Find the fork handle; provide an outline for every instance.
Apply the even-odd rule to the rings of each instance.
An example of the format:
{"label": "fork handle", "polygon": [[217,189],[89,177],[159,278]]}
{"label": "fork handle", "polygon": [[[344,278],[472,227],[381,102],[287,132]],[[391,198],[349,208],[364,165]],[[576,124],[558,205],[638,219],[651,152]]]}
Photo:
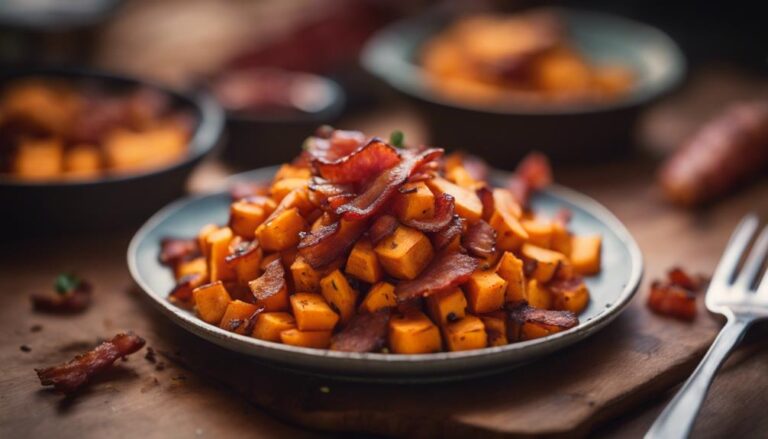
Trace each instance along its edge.
{"label": "fork handle", "polygon": [[752,319],[746,318],[729,317],[727,322],[704,357],[695,370],[645,435],[645,439],[682,439],[687,438],[717,370],[742,338],[746,330],[752,322]]}

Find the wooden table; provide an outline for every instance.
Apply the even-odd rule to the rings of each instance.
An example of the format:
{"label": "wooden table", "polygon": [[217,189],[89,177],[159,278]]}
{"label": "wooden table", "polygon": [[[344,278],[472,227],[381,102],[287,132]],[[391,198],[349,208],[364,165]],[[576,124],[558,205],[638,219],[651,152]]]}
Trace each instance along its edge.
{"label": "wooden table", "polygon": [[[328,434],[286,424],[241,398],[213,374],[194,372],[182,359],[206,345],[170,323],[157,312],[132,283],[125,264],[125,250],[133,230],[116,230],[97,236],[87,234],[38,239],[15,238],[3,244],[0,254],[0,340],[0,363],[5,371],[0,380],[0,437],[216,437],[323,437]],[[705,211],[691,213],[664,205],[652,183],[654,163],[636,158],[629,161],[559,172],[558,181],[597,198],[628,225],[644,252],[646,267],[644,284],[635,300],[644,301],[649,280],[661,276],[668,267],[678,264],[695,271],[711,272],[733,227],[744,213],[756,210],[764,219],[768,218],[768,182],[763,181]],[[747,437],[768,434],[768,420],[763,411],[768,402],[768,349],[764,330],[759,329],[728,363],[716,381],[695,428],[693,437]],[[95,381],[86,392],[71,400],[40,388],[33,369],[66,360],[97,341],[129,328],[144,336],[150,346],[162,353],[155,364],[145,359],[143,350]],[[76,270],[96,285],[95,304],[83,315],[64,317],[32,313],[27,295],[35,291],[48,291],[55,275],[65,270]],[[617,418],[607,420],[596,427],[594,434],[607,437],[640,437],[670,397],[668,393],[656,399],[635,404]],[[359,127],[381,134],[400,128],[418,141],[424,134],[406,110],[399,110],[345,123],[346,127]],[[227,169],[214,161],[205,165],[194,177],[190,186],[195,191],[218,183]],[[23,353],[21,346],[32,349]]]}

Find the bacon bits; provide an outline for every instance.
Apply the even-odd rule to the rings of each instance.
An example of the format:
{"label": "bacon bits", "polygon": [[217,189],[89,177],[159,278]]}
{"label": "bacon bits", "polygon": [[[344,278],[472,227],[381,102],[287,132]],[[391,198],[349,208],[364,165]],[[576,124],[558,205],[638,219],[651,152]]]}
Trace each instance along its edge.
{"label": "bacon bits", "polygon": [[402,281],[396,285],[395,292],[399,302],[406,302],[419,297],[426,297],[449,289],[459,285],[466,281],[479,265],[479,260],[470,256],[456,252],[447,252],[435,258],[430,264],[416,279],[409,281]]}
{"label": "bacon bits", "polygon": [[267,265],[263,274],[258,278],[249,282],[250,289],[257,301],[264,301],[277,294],[282,290],[286,288],[285,270],[280,259],[276,259]]}
{"label": "bacon bits", "polygon": [[521,341],[544,337],[559,332],[575,327],[579,322],[577,317],[573,312],[567,311],[561,311],[533,308],[523,301],[523,303],[515,305],[509,310],[508,321],[508,336],[510,340]]}
{"label": "bacon bits", "polygon": [[530,195],[533,191],[541,189],[552,183],[553,179],[551,166],[548,159],[543,154],[536,152],[531,152],[519,164],[514,174],[507,182],[507,187],[513,194],[521,206],[527,206]]}
{"label": "bacon bits", "polygon": [[369,179],[385,170],[394,166],[401,161],[400,155],[395,148],[383,142],[379,139],[375,138],[368,143],[360,147],[348,155],[331,162],[320,159],[313,160],[313,164],[321,176],[331,183],[342,184],[358,183]]}
{"label": "bacon bits", "polygon": [[483,258],[489,257],[495,252],[496,232],[489,224],[484,221],[480,220],[469,226],[462,242],[464,246],[472,255]]}
{"label": "bacon bits", "polygon": [[432,243],[436,250],[441,250],[447,247],[454,239],[462,234],[464,227],[464,220],[457,215],[454,215],[450,222],[442,229],[431,236]]}
{"label": "bacon bits", "polygon": [[702,280],[692,277],[680,268],[676,267],[668,271],[666,281],[654,281],[651,285],[651,290],[648,299],[647,306],[655,313],[668,316],[687,321],[691,321],[695,319],[697,312],[696,300],[697,292],[701,291],[703,286]]}
{"label": "bacon bits", "polygon": [[195,256],[199,255],[198,243],[196,239],[164,238],[161,242],[160,262],[165,266],[174,267],[183,261],[188,260]]}
{"label": "bacon bits", "polygon": [[90,306],[92,299],[92,286],[87,282],[71,274],[63,274],[58,276],[55,285],[56,294],[32,294],[30,298],[34,309],[38,311],[51,313],[70,314],[81,312]]}
{"label": "bacon bits", "polygon": [[432,218],[420,220],[418,219],[412,219],[404,220],[403,223],[408,226],[419,230],[423,232],[438,232],[447,226],[454,216],[455,204],[453,196],[445,193],[437,197],[434,204],[435,210]]}
{"label": "bacon bits", "polygon": [[298,246],[299,254],[314,268],[324,267],[338,258],[344,255],[347,251],[365,231],[367,227],[367,221],[346,221],[342,219],[303,236]]}
{"label": "bacon bits", "polygon": [[122,334],[114,336],[110,341],[106,341],[87,353],[77,356],[72,360],[63,364],[43,369],[36,369],[42,386],[53,386],[58,391],[65,394],[71,394],[88,382],[92,377],[109,368],[117,359],[136,352],[144,346],[145,342],[142,338],[132,333]]}
{"label": "bacon bits", "polygon": [[375,220],[368,232],[372,244],[375,245],[380,241],[386,238],[392,234],[398,226],[399,222],[393,215],[383,215]]}
{"label": "bacon bits", "polygon": [[387,309],[383,309],[373,313],[356,314],[344,329],[333,337],[331,341],[331,350],[351,352],[371,352],[379,350],[383,347],[386,341],[387,333],[387,327],[391,312]]}

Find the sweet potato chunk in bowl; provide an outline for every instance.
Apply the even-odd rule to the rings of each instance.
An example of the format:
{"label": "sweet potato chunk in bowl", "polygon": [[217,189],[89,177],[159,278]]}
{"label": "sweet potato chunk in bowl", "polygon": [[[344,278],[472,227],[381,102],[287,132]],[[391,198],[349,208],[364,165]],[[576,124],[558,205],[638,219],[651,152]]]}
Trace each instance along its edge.
{"label": "sweet potato chunk in bowl", "polygon": [[409,354],[472,350],[539,338],[575,327],[590,298],[589,290],[582,277],[600,271],[601,237],[573,235],[562,217],[545,217],[527,207],[527,193],[541,187],[541,181],[529,181],[531,172],[517,174],[513,180],[527,189],[523,198],[520,191],[494,187],[485,180],[486,172],[478,172],[477,160],[465,155],[444,156],[442,149],[413,148],[354,133],[323,129],[305,142],[303,153],[291,164],[283,166],[271,182],[263,183],[264,191],[233,199],[227,224],[209,224],[187,240],[167,241],[165,259],[174,270],[178,283],[169,299],[195,312],[204,322],[243,336],[305,348]]}

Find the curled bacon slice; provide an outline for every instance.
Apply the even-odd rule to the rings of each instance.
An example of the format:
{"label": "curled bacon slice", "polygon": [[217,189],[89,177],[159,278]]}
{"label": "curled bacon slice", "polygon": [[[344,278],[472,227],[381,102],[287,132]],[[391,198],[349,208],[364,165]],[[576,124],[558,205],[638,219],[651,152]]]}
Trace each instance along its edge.
{"label": "curled bacon slice", "polygon": [[87,353],[76,356],[73,360],[60,365],[42,369],[35,369],[42,385],[47,386],[52,385],[58,391],[69,395],[86,383],[95,375],[111,366],[114,361],[137,351],[143,347],[145,342],[142,338],[132,333],[122,334],[114,336],[110,341],[106,341]]}
{"label": "curled bacon slice", "polygon": [[326,129],[325,132],[319,132],[314,136],[309,138],[305,143],[305,148],[312,161],[317,160],[321,160],[327,162],[332,162],[350,154],[362,144],[366,141],[363,133],[357,131],[331,130],[329,134]]}
{"label": "curled bacon slice", "polygon": [[161,242],[160,262],[164,265],[171,267],[175,267],[179,263],[199,255],[198,243],[196,239],[174,238],[164,238]]}
{"label": "curled bacon slice", "polygon": [[464,227],[464,221],[459,215],[454,215],[450,222],[442,229],[431,235],[431,240],[433,245],[438,252],[447,246],[458,236],[462,234]]}
{"label": "curled bacon slice", "polygon": [[192,296],[193,290],[203,284],[208,277],[202,273],[191,273],[180,278],[169,294],[169,300],[177,305],[191,305]]}
{"label": "curled bacon slice", "polygon": [[560,311],[543,309],[531,307],[526,302],[515,304],[513,308],[509,310],[509,319],[511,323],[520,324],[530,324],[541,325],[552,332],[556,332],[557,329],[562,330],[571,328],[577,326],[579,322],[577,317],[573,312],[567,311]]}
{"label": "curled bacon slice", "polygon": [[443,154],[443,149],[428,149],[418,154],[414,154],[407,150],[402,153],[403,159],[396,165],[380,173],[371,183],[366,190],[350,202],[336,209],[337,214],[348,220],[360,220],[369,218],[376,214],[387,203],[391,197],[416,169],[423,164],[438,158]]}
{"label": "curled bacon slice", "polygon": [[532,192],[543,188],[552,183],[553,180],[551,167],[548,159],[542,154],[538,152],[531,152],[519,164],[514,174],[507,182],[507,188],[512,192],[519,203],[524,206],[528,205],[528,200]]}
{"label": "curled bacon slice", "polygon": [[32,294],[31,299],[33,306],[36,311],[51,313],[71,314],[81,312],[88,308],[91,304],[92,300],[92,287],[88,282],[80,281],[75,288],[60,294]]}
{"label": "curled bacon slice", "polygon": [[281,259],[278,258],[267,265],[263,274],[258,278],[249,282],[249,287],[257,301],[263,301],[279,293],[281,290],[286,288],[285,271]]}
{"label": "curled bacon slice", "polygon": [[390,317],[390,309],[383,309],[373,313],[364,313],[358,314],[353,317],[342,331],[332,337],[330,349],[332,350],[350,352],[371,352],[376,351],[382,348],[386,341],[388,324]]}
{"label": "curled bacon slice", "polygon": [[400,155],[395,148],[375,138],[346,155],[333,161],[318,159],[313,160],[313,164],[320,176],[332,183],[347,184],[364,182],[377,175],[400,162]]}
{"label": "curled bacon slice", "polygon": [[492,190],[488,186],[484,185],[477,189],[476,193],[478,197],[481,201],[483,206],[483,219],[489,220],[493,213],[495,208],[495,204]]}
{"label": "curled bacon slice", "polygon": [[453,196],[445,193],[435,198],[435,210],[432,218],[420,220],[418,219],[411,219],[403,220],[404,224],[424,232],[437,232],[443,229],[450,223],[454,216],[454,210],[455,204]]}
{"label": "curled bacon slice", "polygon": [[367,221],[348,221],[342,220],[332,223],[313,232],[303,235],[298,247],[299,254],[314,268],[319,268],[327,265],[345,254],[346,252],[364,232],[367,227]]}
{"label": "curled bacon slice", "polygon": [[463,238],[462,242],[465,248],[473,255],[483,258],[491,256],[495,252],[496,232],[489,224],[482,220],[480,220],[469,226],[466,233]]}
{"label": "curled bacon slice", "polygon": [[392,234],[398,226],[399,222],[393,215],[382,215],[375,220],[368,232],[372,244],[375,245],[379,242]]}
{"label": "curled bacon slice", "polygon": [[421,274],[414,280],[400,282],[394,289],[399,302],[405,302],[418,297],[427,297],[433,294],[448,290],[465,282],[479,265],[479,260],[470,256],[456,252],[444,252],[433,260]]}
{"label": "curled bacon slice", "polygon": [[674,267],[668,271],[667,276],[670,283],[694,292],[698,292],[702,289],[704,281],[700,276],[696,277],[691,275],[679,267]]}

